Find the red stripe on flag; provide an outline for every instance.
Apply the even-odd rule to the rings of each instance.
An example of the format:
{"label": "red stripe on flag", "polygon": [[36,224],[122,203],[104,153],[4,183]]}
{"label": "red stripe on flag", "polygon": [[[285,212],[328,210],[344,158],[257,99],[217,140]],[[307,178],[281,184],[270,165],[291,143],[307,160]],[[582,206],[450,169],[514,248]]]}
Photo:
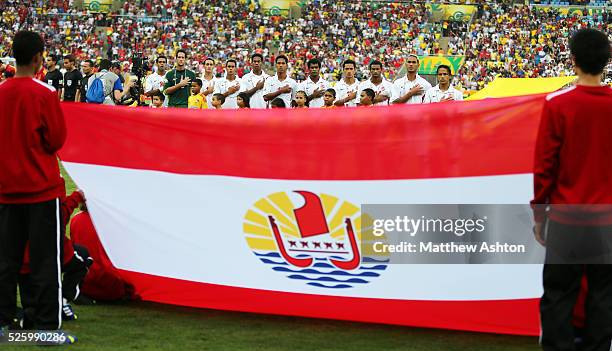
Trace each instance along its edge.
{"label": "red stripe on flag", "polygon": [[426,301],[345,297],[282,292],[209,284],[120,270],[123,277],[137,287],[137,293],[144,300],[162,303],[193,307],[248,312],[342,320],[469,331],[535,336],[539,335],[538,299],[495,300],[487,301]]}
{"label": "red stripe on flag", "polygon": [[294,110],[235,110],[229,111],[131,108],[82,104],[62,104],[68,126],[68,140],[60,154],[63,161],[188,174],[219,175],[274,179],[342,180],[410,179],[531,173],[535,138],[544,98],[538,95],[476,101],[422,105],[407,105],[378,108],[349,108]]}

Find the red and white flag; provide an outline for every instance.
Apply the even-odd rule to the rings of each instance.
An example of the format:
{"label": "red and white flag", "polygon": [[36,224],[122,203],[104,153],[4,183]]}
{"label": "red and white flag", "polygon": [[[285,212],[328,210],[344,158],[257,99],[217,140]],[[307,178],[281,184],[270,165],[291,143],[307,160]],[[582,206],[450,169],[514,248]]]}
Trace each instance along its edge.
{"label": "red and white flag", "polygon": [[197,111],[177,109],[122,108],[82,104],[62,104],[70,136],[60,155],[65,167],[86,195],[92,218],[110,259],[145,300],[195,307],[487,332],[539,335],[538,303],[541,292],[541,265],[413,265],[389,264],[389,258],[360,252],[362,204],[527,204],[532,196],[532,168],[535,137],[544,96],[527,96],[472,102],[366,108],[351,108],[300,110],[269,110]]}

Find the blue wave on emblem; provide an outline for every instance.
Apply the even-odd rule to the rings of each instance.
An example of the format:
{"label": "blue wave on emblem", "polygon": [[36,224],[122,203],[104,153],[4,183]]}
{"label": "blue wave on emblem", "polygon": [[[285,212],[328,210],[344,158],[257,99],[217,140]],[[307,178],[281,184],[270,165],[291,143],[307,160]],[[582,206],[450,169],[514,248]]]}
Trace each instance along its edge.
{"label": "blue wave on emblem", "polygon": [[308,282],[307,284],[312,286],[326,288],[350,288],[353,286],[345,284],[340,284],[332,286],[330,286],[315,282]]}
{"label": "blue wave on emblem", "polygon": [[280,258],[281,256],[280,254],[275,252],[271,252],[264,254],[260,254],[254,251],[253,252],[254,254],[259,257],[273,257]]}
{"label": "blue wave on emblem", "polygon": [[371,270],[384,270],[388,267],[385,265],[378,265],[371,267],[367,267],[361,266],[360,269]]}
{"label": "blue wave on emblem", "polygon": [[378,260],[368,257],[362,257],[362,263],[387,263],[391,260],[390,259],[384,260]]}
{"label": "blue wave on emblem", "polygon": [[343,271],[321,272],[314,269],[292,270],[288,268],[284,267],[273,267],[272,269],[276,271],[291,273],[308,273],[312,274],[333,275],[347,276],[368,277],[378,277],[379,275],[378,273],[370,272],[365,272],[357,274],[353,274]]}
{"label": "blue wave on emblem", "polygon": [[333,268],[335,267],[331,265],[326,263],[317,263],[313,265],[313,267],[326,268]]}
{"label": "blue wave on emblem", "polygon": [[361,279],[356,278],[352,278],[347,280],[340,280],[329,277],[310,278],[300,275],[289,275],[288,277],[292,279],[308,280],[313,281],[335,282],[350,283],[368,283],[368,281]]}
{"label": "blue wave on emblem", "polygon": [[289,265],[285,262],[276,262],[268,259],[262,258],[260,258],[261,261],[268,264],[286,265]]}

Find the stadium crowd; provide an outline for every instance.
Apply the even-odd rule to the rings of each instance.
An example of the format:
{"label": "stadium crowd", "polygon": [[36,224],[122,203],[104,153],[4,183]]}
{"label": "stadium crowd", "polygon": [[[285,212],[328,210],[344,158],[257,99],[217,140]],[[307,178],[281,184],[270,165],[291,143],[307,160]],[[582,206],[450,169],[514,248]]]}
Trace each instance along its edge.
{"label": "stadium crowd", "polygon": [[[369,64],[376,60],[383,63],[383,78],[391,81],[403,77],[409,54],[427,55],[465,55],[465,61],[459,72],[453,72],[452,85],[467,94],[479,90],[496,77],[544,77],[572,75],[567,42],[571,31],[585,27],[593,27],[609,33],[612,25],[609,8],[600,14],[564,15],[557,9],[513,4],[509,2],[470,1],[479,8],[471,22],[433,22],[431,13],[425,3],[390,3],[373,5],[369,2],[306,1],[301,9],[301,16],[292,19],[262,13],[256,0],[223,1],[219,0],[150,0],[126,1],[119,11],[109,16],[87,14],[74,8],[69,0],[29,1],[8,0],[0,4],[1,15],[0,56],[9,56],[10,38],[19,29],[30,29],[43,33],[50,48],[48,54],[61,57],[72,54],[78,63],[90,59],[95,62],[104,56],[123,63],[120,68],[126,72],[137,53],[142,53],[152,67],[157,56],[167,56],[170,66],[178,49],[187,50],[186,66],[199,76],[204,73],[205,59],[214,59],[214,76],[223,78],[226,60],[236,59],[236,75],[242,77],[250,72],[250,55],[260,53],[264,58],[263,70],[273,75],[276,56],[283,54],[288,58],[288,76],[297,81],[306,81],[308,73],[307,61],[316,57],[321,63],[321,78],[329,82],[336,82],[342,77],[342,64],[347,58],[356,61],[356,78],[361,81],[369,77]],[[96,31],[96,26],[109,28]],[[577,5],[585,1],[571,1]]]}

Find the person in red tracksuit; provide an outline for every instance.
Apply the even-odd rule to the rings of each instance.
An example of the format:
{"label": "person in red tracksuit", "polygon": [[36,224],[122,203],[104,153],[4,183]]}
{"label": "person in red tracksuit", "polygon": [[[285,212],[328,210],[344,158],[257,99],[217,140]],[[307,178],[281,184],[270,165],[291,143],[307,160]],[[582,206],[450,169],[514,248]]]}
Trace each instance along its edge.
{"label": "person in red tracksuit", "polygon": [[[41,68],[44,43],[39,34],[28,31],[20,31],[13,38],[12,51],[17,63],[16,77],[0,82],[0,173],[0,334],[4,332],[16,316],[16,298],[18,274],[22,264],[26,243],[30,243],[31,280],[35,289],[33,293],[36,310],[33,327],[40,330],[57,330],[61,328],[62,316],[61,248],[64,235],[63,222],[61,218],[60,199],[66,195],[64,181],[60,176],[57,153],[66,141],[66,128],[56,89],[32,77]],[[72,343],[76,341],[75,336],[63,333],[66,337],[61,343]]]}
{"label": "person in red tracksuit", "polygon": [[534,174],[534,198],[532,202],[536,224],[534,230],[536,240],[546,247],[546,259],[543,272],[544,293],[540,303],[541,324],[542,329],[541,344],[545,351],[568,351],[576,349],[572,319],[572,312],[576,304],[583,274],[585,274],[588,282],[583,333],[580,351],[610,351],[612,337],[612,100],[612,88],[600,85],[603,72],[610,59],[611,47],[607,35],[594,29],[584,29],[576,32],[570,40],[570,50],[578,80],[576,86],[547,96],[544,106],[536,144]]}

